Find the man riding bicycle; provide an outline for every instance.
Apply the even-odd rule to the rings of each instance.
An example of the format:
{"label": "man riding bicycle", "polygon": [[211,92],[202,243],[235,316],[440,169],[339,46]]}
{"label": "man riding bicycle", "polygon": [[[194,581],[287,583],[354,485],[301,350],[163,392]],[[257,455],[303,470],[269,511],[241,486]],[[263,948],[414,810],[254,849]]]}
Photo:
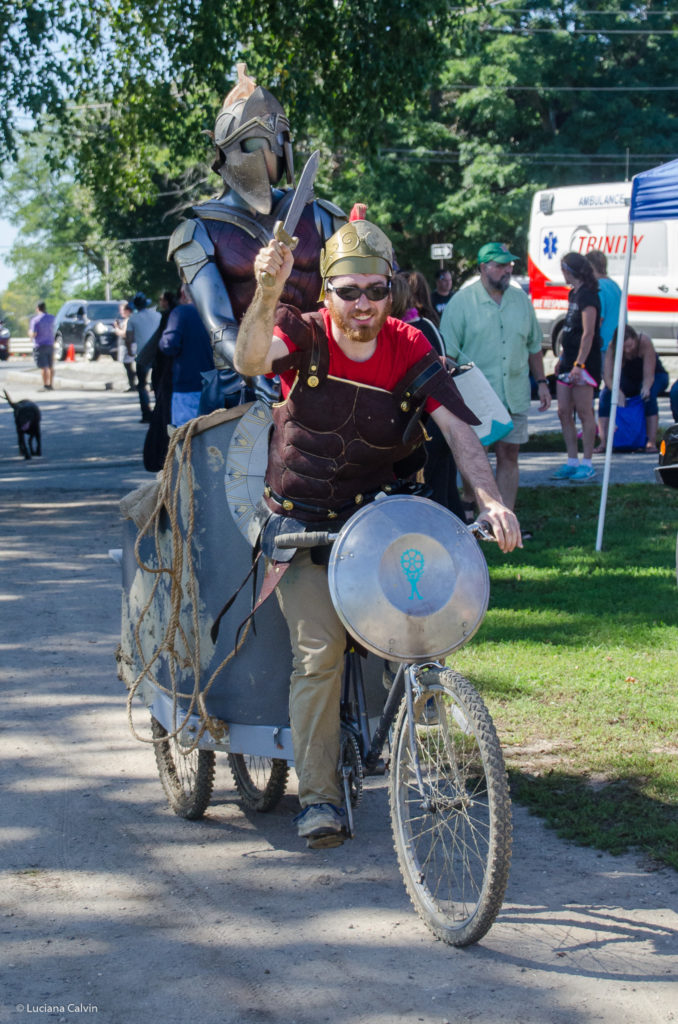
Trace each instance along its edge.
{"label": "man riding bicycle", "polygon": [[[242,375],[280,374],[283,401],[273,408],[274,427],[269,447],[264,500],[273,516],[264,531],[264,551],[271,556],[265,540],[287,516],[318,529],[336,529],[377,493],[397,490],[400,481],[410,480],[422,465],[425,431],[420,416],[431,416],[443,434],[464,477],[472,483],[480,517],[490,523],[501,550],[508,552],[522,545],[517,517],[502,502],[487,457],[470,424],[477,423],[441,362],[421,332],[389,316],[393,258],[391,242],[377,226],[364,219],[364,207],[356,207],[346,223],[327,242],[320,261],[324,307],[318,312],[304,314],[278,301],[293,267],[292,249],[275,239],[259,251],[254,264],[258,287],[237,335],[235,367]],[[299,551],[291,562],[275,561],[271,570],[278,578],[276,593],[290,631],[294,663],[290,688],[290,717],[302,812],[297,818],[299,833],[312,849],[339,846],[344,840],[342,798],[337,770],[340,742],[339,704],[346,635],[330,598],[326,569],[316,552]]]}

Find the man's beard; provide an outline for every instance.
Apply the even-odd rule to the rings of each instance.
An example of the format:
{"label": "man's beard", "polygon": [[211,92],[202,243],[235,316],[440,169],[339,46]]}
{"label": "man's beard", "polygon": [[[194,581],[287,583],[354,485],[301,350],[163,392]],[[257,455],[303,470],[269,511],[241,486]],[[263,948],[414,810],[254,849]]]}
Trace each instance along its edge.
{"label": "man's beard", "polygon": [[495,291],[503,293],[510,287],[510,276],[502,276],[497,278],[493,278],[488,273],[487,279],[490,286]]}
{"label": "man's beard", "polygon": [[390,300],[385,306],[384,310],[376,315],[376,319],[366,326],[357,328],[350,325],[350,320],[344,316],[330,293],[328,308],[333,324],[343,333],[348,340],[354,343],[369,343],[377,336],[390,312]]}

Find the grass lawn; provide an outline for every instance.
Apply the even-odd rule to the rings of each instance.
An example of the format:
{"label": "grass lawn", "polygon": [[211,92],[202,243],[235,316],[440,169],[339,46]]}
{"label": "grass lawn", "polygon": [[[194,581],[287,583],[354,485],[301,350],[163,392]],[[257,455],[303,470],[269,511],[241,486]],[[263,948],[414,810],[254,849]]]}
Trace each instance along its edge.
{"label": "grass lawn", "polygon": [[449,661],[473,681],[488,703],[502,740],[515,798],[546,818],[563,836],[616,853],[635,847],[678,869],[678,592],[675,569],[678,493],[660,486],[618,485],[609,489],[603,553],[594,551],[600,487],[525,488],[520,491],[517,511],[522,523],[535,533],[524,549],[504,557],[494,546],[484,545],[491,576],[490,608],[481,629],[471,643]]}

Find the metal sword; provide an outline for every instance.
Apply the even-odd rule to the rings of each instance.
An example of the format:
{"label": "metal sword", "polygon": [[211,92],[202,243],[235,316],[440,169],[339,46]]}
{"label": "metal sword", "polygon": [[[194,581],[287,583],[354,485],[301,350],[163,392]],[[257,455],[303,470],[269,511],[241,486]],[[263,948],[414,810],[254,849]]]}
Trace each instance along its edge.
{"label": "metal sword", "polygon": [[[311,154],[304,167],[297,186],[291,203],[283,221],[276,221],[273,232],[273,237],[288,246],[291,250],[295,249],[298,240],[293,235],[305,206],[313,195],[313,187],[319,164],[320,151],[316,150]],[[264,271],[260,276],[261,285],[269,288],[274,282],[273,276]]]}

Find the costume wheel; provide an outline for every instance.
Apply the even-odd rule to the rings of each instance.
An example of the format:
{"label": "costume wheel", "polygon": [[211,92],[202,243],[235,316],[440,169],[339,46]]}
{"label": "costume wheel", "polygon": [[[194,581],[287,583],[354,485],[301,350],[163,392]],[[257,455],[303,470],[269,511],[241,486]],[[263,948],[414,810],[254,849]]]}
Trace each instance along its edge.
{"label": "costume wheel", "polygon": [[465,946],[476,942],[488,932],[501,907],[509,874],[512,832],[510,800],[502,752],[489,712],[471,684],[456,672],[431,669],[420,673],[421,692],[414,694],[414,733],[425,798],[418,787],[405,699],[400,707],[394,731],[390,781],[390,808],[395,847],[405,886],[417,911],[434,935],[453,946]]}
{"label": "costume wheel", "polygon": [[53,352],[53,357],[54,361],[65,361],[66,349],[64,343],[62,334],[58,331],[55,336]]}
{"label": "costume wheel", "polygon": [[[187,819],[195,820],[201,818],[209,804],[214,784],[215,758],[215,751],[195,750],[184,756],[179,740],[175,737],[154,745],[155,755],[161,782],[171,808],[177,815]],[[161,739],[168,736],[167,730],[152,716],[151,722],[153,739]]]}
{"label": "costume wheel", "polygon": [[356,737],[349,729],[342,725],[341,732],[340,763],[340,780],[343,786],[344,771],[346,770],[346,779],[351,805],[356,807],[362,795],[364,771],[358,743]]}
{"label": "costume wheel", "polygon": [[228,758],[235,785],[244,804],[250,809],[262,812],[271,811],[278,803],[285,792],[289,771],[289,765],[285,760],[259,756],[240,754],[229,754]]}
{"label": "costume wheel", "polygon": [[96,339],[93,335],[87,334],[84,339],[84,344],[83,353],[86,360],[90,362],[96,361],[99,357],[99,352]]}

